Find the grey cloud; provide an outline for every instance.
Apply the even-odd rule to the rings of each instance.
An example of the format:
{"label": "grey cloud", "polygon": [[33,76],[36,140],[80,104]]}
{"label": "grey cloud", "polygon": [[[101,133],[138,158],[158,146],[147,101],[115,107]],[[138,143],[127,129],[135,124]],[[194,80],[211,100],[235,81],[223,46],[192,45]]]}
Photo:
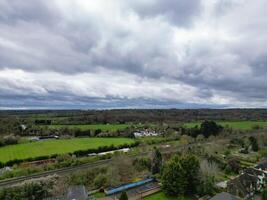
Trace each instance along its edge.
{"label": "grey cloud", "polygon": [[[160,84],[163,79],[167,79],[161,84],[170,83],[190,86],[198,91],[191,94],[193,98],[198,98],[201,106],[205,99],[207,104],[227,105],[232,101],[234,105],[248,104],[253,101],[258,105],[266,105],[267,48],[262,44],[266,44],[267,22],[264,17],[266,1],[258,0],[244,4],[240,1],[216,0],[213,6],[207,5],[207,1],[190,0],[122,1],[111,1],[112,6],[102,12],[94,12],[81,4],[97,4],[101,6],[104,1],[94,2],[75,1],[68,10],[65,3],[71,1],[19,0],[10,1],[4,0],[0,2],[0,70],[11,69],[20,69],[25,72],[36,74],[44,74],[48,72],[62,74],[62,79],[79,74],[94,73],[96,77],[102,76],[98,71],[103,69],[114,72],[109,76],[120,76],[121,72],[139,77],[140,81],[153,80],[155,85],[158,79]],[[28,88],[8,85],[8,90],[0,87],[0,91],[6,94],[7,98],[12,99],[10,105],[22,100],[22,97],[12,97],[12,86],[15,95],[18,90],[24,92],[29,96],[24,98],[24,105],[36,102],[39,106],[49,101],[58,106],[62,102],[74,101],[81,106],[92,105],[103,107],[104,103],[99,105],[96,100],[84,93],[80,94],[68,90],[69,85],[64,81],[65,86],[57,90],[41,85],[48,93],[44,95]],[[100,82],[98,88],[103,92],[106,99],[111,101],[110,106],[116,106],[114,102],[107,98],[115,99],[124,105],[145,105],[162,104],[154,98],[161,98],[160,94],[163,93],[162,99],[169,95],[166,105],[176,105],[175,101],[182,105],[193,106],[188,95],[186,89],[181,89],[181,95],[187,98],[176,100],[176,88],[158,90],[151,100],[147,100],[144,96],[145,87],[138,95],[125,92],[135,86],[135,82],[122,80],[121,85],[129,84],[123,92],[113,95],[107,92],[107,86],[112,84]],[[93,83],[83,79],[81,88]],[[0,106],[4,106],[7,99],[3,97]],[[120,85],[116,83],[111,89],[118,89]],[[45,77],[47,83],[53,77]],[[106,81],[114,81],[111,77]],[[140,100],[134,99],[137,95]]]}
{"label": "grey cloud", "polygon": [[201,9],[201,1],[197,0],[156,0],[154,1],[135,1],[133,2],[132,6],[137,13],[142,17],[154,17],[161,16],[165,17],[172,23],[178,26],[187,26],[191,24],[194,18],[195,18],[200,15]]}
{"label": "grey cloud", "polygon": [[27,0],[27,3],[23,0],[11,0],[13,1],[5,0],[1,0],[0,5],[0,21],[9,24],[13,24],[13,25],[19,21],[24,21],[36,23],[46,23],[49,25],[56,23],[58,18],[60,18],[60,15],[58,11],[55,7],[56,7],[53,0],[49,1],[45,1]]}

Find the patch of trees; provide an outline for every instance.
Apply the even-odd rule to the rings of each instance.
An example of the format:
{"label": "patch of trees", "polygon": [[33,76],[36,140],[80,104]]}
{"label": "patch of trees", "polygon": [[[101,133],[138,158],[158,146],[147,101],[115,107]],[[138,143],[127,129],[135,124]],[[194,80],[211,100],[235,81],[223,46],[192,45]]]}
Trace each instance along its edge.
{"label": "patch of trees", "polygon": [[52,124],[52,120],[42,119],[37,119],[34,121],[35,125],[51,125]]}
{"label": "patch of trees", "polygon": [[7,135],[9,136],[5,136],[1,138],[0,139],[0,147],[8,145],[17,144],[18,144],[19,138],[18,136],[12,135]]}
{"label": "patch of trees", "polygon": [[39,182],[37,183],[30,183],[19,186],[14,187],[4,188],[0,190],[0,199],[11,200],[18,200],[25,199],[29,200],[44,199],[52,196],[51,192],[50,192],[53,187],[54,186],[50,183]]}
{"label": "patch of trees", "polygon": [[195,138],[199,135],[203,135],[206,139],[207,138],[210,136],[215,136],[219,134],[223,129],[223,127],[215,122],[213,121],[209,121],[205,120],[207,121],[202,122],[199,128],[198,126],[197,126],[193,128],[183,128],[182,130],[182,134],[185,134]]}

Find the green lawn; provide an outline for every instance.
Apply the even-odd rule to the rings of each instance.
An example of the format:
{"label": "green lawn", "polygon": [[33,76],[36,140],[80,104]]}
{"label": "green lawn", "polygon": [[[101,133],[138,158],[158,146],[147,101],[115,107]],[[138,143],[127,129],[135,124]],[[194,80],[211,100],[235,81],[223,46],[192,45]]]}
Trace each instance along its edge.
{"label": "green lawn", "polygon": [[93,130],[100,129],[103,131],[109,131],[114,132],[112,131],[122,130],[127,128],[133,125],[129,124],[89,124],[87,125],[49,125],[48,127],[52,129],[66,128],[73,129],[89,130]]}
{"label": "green lawn", "polygon": [[188,200],[191,198],[179,197],[170,197],[166,196],[163,192],[159,192],[157,193],[144,198],[146,200]]}
{"label": "green lawn", "polygon": [[21,159],[32,158],[40,156],[44,156],[48,155],[70,153],[79,150],[95,149],[101,146],[120,145],[127,143],[131,143],[135,141],[128,138],[77,138],[73,139],[66,139],[41,141],[28,143],[25,143],[14,145],[5,146],[0,148],[0,162],[6,162],[10,160],[17,159]]}
{"label": "green lawn", "polygon": [[[253,129],[253,127],[257,126],[262,127],[267,127],[267,122],[261,121],[234,121],[232,122],[216,122],[219,124],[225,127],[227,126],[231,128],[236,129],[248,130]],[[189,123],[185,123],[184,126],[188,128],[191,128],[196,126],[196,125],[200,126],[201,122],[191,122]]]}

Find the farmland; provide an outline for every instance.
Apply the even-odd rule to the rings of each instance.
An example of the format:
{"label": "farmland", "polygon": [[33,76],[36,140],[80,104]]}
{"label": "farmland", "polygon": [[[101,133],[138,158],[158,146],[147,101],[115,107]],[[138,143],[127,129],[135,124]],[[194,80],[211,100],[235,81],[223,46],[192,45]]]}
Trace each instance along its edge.
{"label": "farmland", "polygon": [[[257,126],[258,127],[267,127],[267,122],[265,121],[222,121],[216,122],[224,127],[229,127],[229,128],[245,130],[250,130]],[[196,126],[200,126],[201,122],[188,122],[190,123],[185,123],[184,126],[188,128],[192,128]]]}
{"label": "farmland", "polygon": [[0,148],[0,162],[6,162],[10,160],[32,158],[41,156],[45,156],[55,154],[61,154],[70,153],[79,150],[95,149],[101,146],[109,146],[113,144],[114,146],[118,146],[126,143],[129,144],[134,142],[134,140],[127,138],[76,138],[72,139],[50,140],[45,141],[32,142],[6,146]]}
{"label": "farmland", "polygon": [[48,127],[51,129],[59,129],[63,128],[74,129],[79,129],[83,131],[86,130],[92,130],[101,129],[103,131],[108,131],[113,132],[119,130],[123,130],[127,128],[133,126],[130,124],[88,124],[84,125],[49,125]]}

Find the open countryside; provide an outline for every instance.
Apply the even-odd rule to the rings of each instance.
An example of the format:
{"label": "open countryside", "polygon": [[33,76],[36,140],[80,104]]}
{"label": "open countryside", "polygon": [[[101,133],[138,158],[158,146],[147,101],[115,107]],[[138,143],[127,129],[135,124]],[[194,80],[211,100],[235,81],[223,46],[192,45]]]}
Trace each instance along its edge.
{"label": "open countryside", "polygon": [[60,154],[71,153],[78,150],[96,149],[102,146],[108,146],[112,145],[117,146],[125,144],[130,144],[134,142],[134,140],[127,138],[75,138],[71,139],[49,140],[46,141],[31,142],[14,145],[5,146],[0,148],[0,162],[4,163],[16,159],[21,159],[32,158],[42,156],[46,156],[56,154]]}
{"label": "open countryside", "polygon": [[[218,121],[217,123],[224,127],[227,127],[235,129],[249,130],[254,129],[259,127],[262,128],[267,127],[267,122],[265,121],[224,121]],[[200,126],[201,122],[188,122],[190,123],[186,123],[183,125],[187,128],[192,128],[196,126]]]}

